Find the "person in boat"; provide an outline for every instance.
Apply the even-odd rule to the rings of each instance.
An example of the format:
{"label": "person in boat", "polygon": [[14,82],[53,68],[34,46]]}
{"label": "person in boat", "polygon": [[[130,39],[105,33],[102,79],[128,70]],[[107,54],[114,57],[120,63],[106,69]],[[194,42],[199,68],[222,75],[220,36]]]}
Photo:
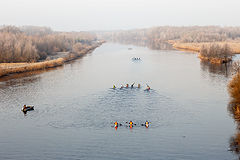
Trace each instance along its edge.
{"label": "person in boat", "polygon": [[133,126],[133,122],[131,120],[129,123],[129,127],[132,128]]}
{"label": "person in boat", "polygon": [[150,86],[148,84],[146,90],[150,91],[148,90],[150,90]]}
{"label": "person in boat", "polygon": [[135,81],[131,86],[131,88],[133,88],[135,83]]}
{"label": "person in boat", "polygon": [[28,107],[25,105],[24,104],[23,109],[26,109]]}
{"label": "person in boat", "polygon": [[126,84],[126,88],[128,88],[129,84]]}
{"label": "person in boat", "polygon": [[113,89],[117,88],[115,87],[117,86],[113,85]]}
{"label": "person in boat", "polygon": [[149,122],[147,120],[145,123],[145,127],[148,128],[149,126]]}
{"label": "person in boat", "polygon": [[114,127],[118,127],[118,122],[116,121],[115,120]]}
{"label": "person in boat", "polygon": [[120,89],[124,88],[124,87],[121,83],[121,85]]}
{"label": "person in boat", "polygon": [[140,88],[140,84],[138,84],[138,88]]}

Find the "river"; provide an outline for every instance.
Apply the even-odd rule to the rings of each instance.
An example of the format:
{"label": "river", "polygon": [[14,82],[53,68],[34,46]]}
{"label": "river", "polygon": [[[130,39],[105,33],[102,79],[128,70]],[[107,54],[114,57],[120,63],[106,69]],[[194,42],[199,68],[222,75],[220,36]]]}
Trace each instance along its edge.
{"label": "river", "polygon": [[[230,138],[236,133],[236,126],[227,109],[230,97],[227,92],[227,84],[230,79],[229,73],[223,68],[216,68],[200,62],[195,53],[172,50],[151,50],[145,47],[106,43],[89,54],[62,67],[38,73],[26,73],[13,78],[5,77],[0,82],[0,159],[37,160],[48,159],[54,159],[58,160],[65,159],[137,159],[188,160],[217,159],[236,159],[237,155],[228,151]],[[25,116],[20,110],[24,104],[35,106],[35,111],[29,111]],[[119,89],[120,85],[135,82],[135,88]],[[124,125],[114,129],[113,124],[116,120]],[[133,128],[128,128],[127,123],[131,120],[136,124]],[[150,121],[150,128],[141,126],[146,120]],[[144,91],[147,84],[151,87],[151,91]],[[139,57],[142,59],[134,62],[132,57]],[[137,83],[141,83],[142,88],[136,88]],[[111,89],[115,83],[118,89]]]}

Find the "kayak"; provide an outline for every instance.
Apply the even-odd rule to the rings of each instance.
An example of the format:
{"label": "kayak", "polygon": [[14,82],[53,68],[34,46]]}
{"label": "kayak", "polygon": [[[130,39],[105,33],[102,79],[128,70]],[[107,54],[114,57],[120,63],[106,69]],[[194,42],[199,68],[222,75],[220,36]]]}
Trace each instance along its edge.
{"label": "kayak", "polygon": [[139,58],[134,58],[136,57],[132,58],[132,60],[142,60]]}
{"label": "kayak", "polygon": [[34,106],[27,106],[26,108],[22,108],[22,111],[25,112],[29,111],[34,110]]}

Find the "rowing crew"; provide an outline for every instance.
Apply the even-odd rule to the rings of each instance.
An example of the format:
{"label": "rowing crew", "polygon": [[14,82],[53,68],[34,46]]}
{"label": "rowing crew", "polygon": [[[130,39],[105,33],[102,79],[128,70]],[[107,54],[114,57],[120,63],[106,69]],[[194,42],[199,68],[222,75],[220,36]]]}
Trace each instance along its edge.
{"label": "rowing crew", "polygon": [[[141,124],[141,126],[145,126],[147,129],[149,127],[149,123],[151,123],[147,121],[143,124]],[[137,125],[131,121],[129,123],[127,122],[125,122],[129,124],[129,126],[131,129],[132,127]],[[114,127],[117,128],[118,126],[122,126],[121,122],[120,125],[116,120],[114,123]]]}
{"label": "rowing crew", "polygon": [[[148,85],[147,84],[146,90],[150,90],[150,86]],[[132,85],[131,83],[131,88],[134,88],[135,81]],[[129,88],[129,84],[127,84],[126,83],[125,88]],[[140,88],[142,86],[139,84],[138,83],[137,88]],[[123,89],[124,87],[122,84],[121,85],[120,89]],[[117,86],[113,85],[113,89],[116,89],[116,87]]]}
{"label": "rowing crew", "polygon": [[138,57],[133,57],[132,60],[142,60]]}

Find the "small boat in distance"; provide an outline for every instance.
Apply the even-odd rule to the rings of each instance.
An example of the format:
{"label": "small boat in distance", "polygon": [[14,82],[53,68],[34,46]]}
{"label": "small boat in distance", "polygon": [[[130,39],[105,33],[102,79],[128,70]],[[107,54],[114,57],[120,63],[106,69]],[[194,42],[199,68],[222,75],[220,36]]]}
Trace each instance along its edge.
{"label": "small boat in distance", "polygon": [[133,61],[137,60],[141,60],[141,58],[139,57],[133,57],[132,59]]}
{"label": "small boat in distance", "polygon": [[23,112],[26,113],[28,111],[34,110],[34,106],[28,106],[24,105],[22,109]]}

